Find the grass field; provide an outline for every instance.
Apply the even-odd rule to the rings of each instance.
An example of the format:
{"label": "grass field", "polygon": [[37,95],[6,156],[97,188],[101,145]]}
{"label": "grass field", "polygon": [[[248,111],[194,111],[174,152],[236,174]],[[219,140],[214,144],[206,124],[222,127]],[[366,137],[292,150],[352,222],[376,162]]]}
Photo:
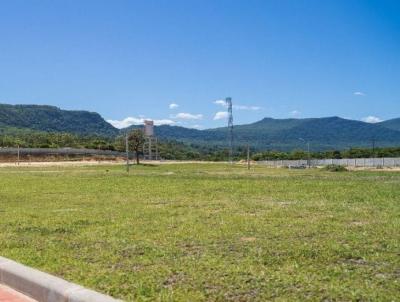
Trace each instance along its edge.
{"label": "grass field", "polygon": [[334,172],[257,168],[249,172],[243,167],[218,164],[177,164],[171,165],[133,167],[129,176],[118,166],[78,167],[0,168],[0,255],[4,256],[127,301],[291,301],[295,300],[336,301],[400,301],[400,172]]}

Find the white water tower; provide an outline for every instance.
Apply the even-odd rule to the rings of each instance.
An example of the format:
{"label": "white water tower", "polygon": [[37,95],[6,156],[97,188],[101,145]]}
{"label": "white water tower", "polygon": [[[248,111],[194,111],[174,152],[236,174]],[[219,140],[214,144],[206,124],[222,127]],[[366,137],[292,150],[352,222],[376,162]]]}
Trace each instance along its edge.
{"label": "white water tower", "polygon": [[144,132],[145,136],[150,137],[154,136],[154,121],[150,120],[145,120],[144,123]]}
{"label": "white water tower", "polygon": [[150,120],[145,120],[144,122],[144,126],[145,142],[143,147],[143,151],[144,159],[149,160],[158,160],[159,158],[158,144],[158,140],[156,136],[155,137],[154,126],[154,121]]}

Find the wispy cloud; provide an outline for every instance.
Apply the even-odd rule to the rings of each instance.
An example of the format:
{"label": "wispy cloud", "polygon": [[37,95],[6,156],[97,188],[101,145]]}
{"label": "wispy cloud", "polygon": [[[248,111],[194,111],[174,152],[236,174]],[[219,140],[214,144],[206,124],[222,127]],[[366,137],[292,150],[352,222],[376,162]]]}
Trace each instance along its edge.
{"label": "wispy cloud", "polygon": [[362,118],[362,121],[369,123],[378,123],[384,121],[380,118],[375,116],[369,116]]}
{"label": "wispy cloud", "polygon": [[[110,124],[119,129],[121,129],[134,125],[143,125],[144,121],[147,120],[152,120],[148,118],[145,118],[141,116],[142,117],[128,117],[122,120],[107,120]],[[157,119],[153,121],[155,125],[171,125],[176,124],[176,122],[172,120],[168,119]]]}
{"label": "wispy cloud", "polygon": [[203,115],[201,114],[182,113],[179,113],[170,117],[173,117],[171,118],[186,120],[199,120],[203,119]]}
{"label": "wispy cloud", "polygon": [[179,107],[179,105],[175,103],[171,103],[169,106],[169,109],[172,109],[170,110],[175,109]]}
{"label": "wispy cloud", "polygon": [[219,105],[225,107],[227,107],[226,101],[224,100],[218,100],[214,101],[214,104]]}
{"label": "wispy cloud", "polygon": [[186,126],[189,128],[200,129],[198,130],[205,128],[201,125],[195,124],[196,125],[192,125]]}
{"label": "wispy cloud", "polygon": [[228,118],[228,112],[224,111],[219,111],[221,112],[217,112],[214,117],[213,120],[217,120],[226,119]]}
{"label": "wispy cloud", "polygon": [[[238,110],[242,110],[257,111],[262,109],[261,107],[257,106],[238,105],[236,105],[234,104],[232,107],[233,109]],[[218,100],[214,101],[214,104],[221,106],[225,108],[227,108],[228,107],[225,100]]]}
{"label": "wispy cloud", "polygon": [[289,116],[295,117],[299,117],[301,114],[301,112],[297,110],[294,110],[289,113],[291,115]]}
{"label": "wispy cloud", "polygon": [[253,106],[239,105],[232,105],[233,109],[240,110],[245,110],[256,111],[261,110],[261,107],[257,106]]}
{"label": "wispy cloud", "polygon": [[353,94],[357,96],[363,96],[367,95],[363,92],[358,91],[353,93]]}
{"label": "wispy cloud", "polygon": [[173,125],[177,123],[177,122],[174,121],[169,119],[161,119],[157,120],[158,119],[154,120],[154,124],[157,126],[162,125]]}

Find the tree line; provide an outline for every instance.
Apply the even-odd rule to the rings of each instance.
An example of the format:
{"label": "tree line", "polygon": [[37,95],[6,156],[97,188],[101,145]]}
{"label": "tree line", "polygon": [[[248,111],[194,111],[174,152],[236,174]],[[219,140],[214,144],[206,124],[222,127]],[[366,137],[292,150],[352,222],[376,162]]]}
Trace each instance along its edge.
{"label": "tree line", "polygon": [[[5,129],[0,129],[0,147],[45,148],[62,148],[67,147],[118,151],[125,152],[125,134],[116,137],[82,136],[68,133],[50,132],[44,132],[26,129],[7,128]],[[291,160],[306,159],[309,157],[313,159],[334,158],[360,158],[383,157],[400,157],[400,147],[386,147],[384,148],[352,148],[344,150],[332,150],[316,152],[308,152],[304,150],[295,150],[288,152],[276,150],[268,150],[262,151],[252,150],[252,160],[258,161],[263,160]],[[192,160],[215,161],[225,161],[229,159],[229,152],[227,148],[221,146],[179,142],[175,140],[162,140],[159,144],[159,154],[163,159],[172,160]],[[143,151],[144,136],[141,129],[130,130],[128,135],[129,149],[137,154],[138,158],[142,155]],[[234,159],[239,160],[246,159],[247,155],[247,146],[237,146],[234,151]]]}
{"label": "tree line", "polygon": [[356,148],[345,149],[347,150],[331,150],[316,152],[310,152],[310,154],[304,150],[294,150],[290,152],[286,152],[271,150],[255,153],[252,157],[252,159],[257,161],[262,160],[291,160],[308,159],[306,158],[315,159],[320,159],[331,158],[335,159],[350,158],[371,158],[378,157],[376,158],[389,157],[400,157],[400,147],[367,148],[360,148],[354,147]]}

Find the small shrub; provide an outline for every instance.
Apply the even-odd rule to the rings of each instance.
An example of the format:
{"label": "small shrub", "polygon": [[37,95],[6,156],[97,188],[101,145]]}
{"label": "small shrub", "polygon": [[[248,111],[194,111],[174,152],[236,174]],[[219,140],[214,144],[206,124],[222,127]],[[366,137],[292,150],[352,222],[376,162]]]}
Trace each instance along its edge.
{"label": "small shrub", "polygon": [[325,166],[323,169],[324,171],[335,172],[343,172],[348,171],[347,168],[341,165],[330,164],[330,165]]}

